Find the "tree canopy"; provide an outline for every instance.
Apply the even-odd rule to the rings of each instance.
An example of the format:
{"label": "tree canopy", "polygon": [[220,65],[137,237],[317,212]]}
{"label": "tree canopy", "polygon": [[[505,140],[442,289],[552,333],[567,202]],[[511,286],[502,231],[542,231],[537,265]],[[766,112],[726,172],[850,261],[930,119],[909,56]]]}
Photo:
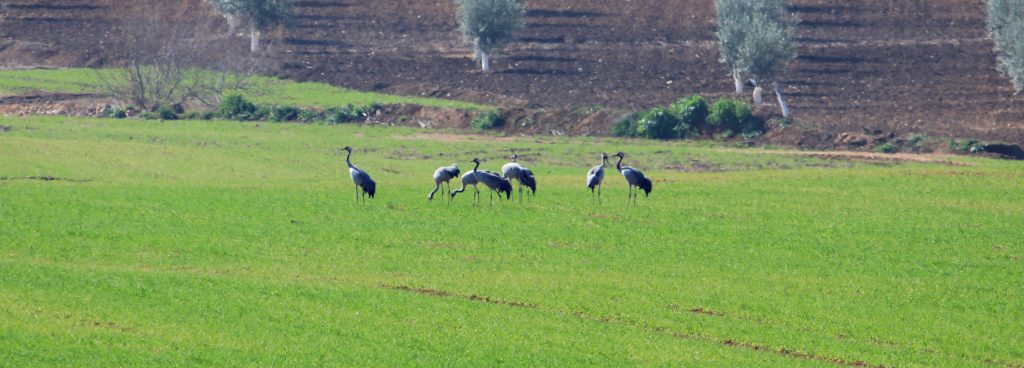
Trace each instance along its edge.
{"label": "tree canopy", "polygon": [[1001,69],[1012,81],[1017,92],[1024,90],[1024,0],[988,0],[988,30],[995,44],[995,48]]}
{"label": "tree canopy", "polygon": [[237,17],[242,21],[257,30],[266,30],[287,23],[293,13],[293,5],[291,0],[209,0],[219,12]]}
{"label": "tree canopy", "polygon": [[455,0],[459,28],[466,42],[472,45],[481,56],[484,69],[488,69],[487,58],[491,51],[505,45],[513,38],[515,33],[524,27],[523,18],[525,11],[525,5],[519,0]]}

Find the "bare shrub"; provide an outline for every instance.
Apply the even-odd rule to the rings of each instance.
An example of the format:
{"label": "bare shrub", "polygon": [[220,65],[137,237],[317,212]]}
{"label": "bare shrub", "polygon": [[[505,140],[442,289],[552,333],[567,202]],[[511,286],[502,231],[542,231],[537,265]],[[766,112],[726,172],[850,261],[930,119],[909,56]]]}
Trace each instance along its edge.
{"label": "bare shrub", "polygon": [[169,17],[165,12],[153,12],[151,17],[126,21],[120,28],[117,39],[109,40],[123,50],[123,56],[108,69],[97,71],[97,81],[101,91],[117,100],[150,111],[155,111],[163,106],[179,106],[191,102],[212,106],[219,104],[225,92],[246,90],[252,87],[252,76],[264,71],[271,57],[268,53],[252,54],[232,47],[229,42],[205,32],[203,17]]}

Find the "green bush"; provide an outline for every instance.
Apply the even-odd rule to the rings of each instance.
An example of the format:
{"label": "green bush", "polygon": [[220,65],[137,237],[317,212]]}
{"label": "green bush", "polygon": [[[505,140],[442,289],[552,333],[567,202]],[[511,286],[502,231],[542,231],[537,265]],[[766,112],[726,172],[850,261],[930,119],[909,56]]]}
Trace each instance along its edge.
{"label": "green bush", "polygon": [[156,113],[161,120],[177,120],[178,116],[173,109],[169,107],[164,106],[157,109]]}
{"label": "green bush", "polygon": [[189,120],[200,120],[203,118],[204,114],[203,112],[196,111],[192,111],[184,114],[180,115],[180,119]]}
{"label": "green bush", "polygon": [[662,108],[654,108],[642,114],[637,122],[637,134],[652,139],[670,139],[677,138],[678,134],[676,128],[679,122],[674,115],[670,113],[668,109]]}
{"label": "green bush", "polygon": [[297,116],[297,120],[306,123],[310,123],[324,119],[322,113],[318,111],[309,109],[301,109]]}
{"label": "green bush", "polygon": [[258,120],[255,114],[258,109],[256,105],[246,100],[240,95],[235,94],[226,97],[217,108],[216,114],[219,118],[238,120]]}
{"label": "green bush", "polygon": [[365,107],[358,107],[350,104],[341,108],[329,109],[325,114],[327,117],[327,122],[331,124],[337,124],[353,122],[360,122],[365,120],[368,115],[369,108]]}
{"label": "green bush", "polygon": [[101,116],[107,118],[122,119],[127,118],[127,110],[108,106],[102,111]]}
{"label": "green bush", "polygon": [[253,112],[249,114],[241,114],[235,117],[236,120],[247,121],[253,121],[268,120],[274,112],[275,108],[271,106],[257,106],[257,109]]}
{"label": "green bush", "polygon": [[300,109],[290,106],[279,106],[270,108],[269,115],[268,113],[267,119],[272,121],[279,122],[283,122],[292,121],[297,119],[300,112]]}
{"label": "green bush", "polygon": [[619,137],[636,137],[637,133],[636,122],[638,115],[637,113],[631,113],[622,116],[613,123],[612,128],[612,135]]}
{"label": "green bush", "polygon": [[985,144],[977,140],[954,140],[956,139],[950,141],[950,149],[955,152],[966,153],[974,153],[983,152]]}
{"label": "green bush", "polygon": [[873,150],[878,153],[893,153],[897,152],[897,150],[896,146],[895,146],[890,143],[886,142],[886,143],[879,144],[875,146]]}
{"label": "green bush", "polygon": [[157,120],[161,119],[160,115],[156,112],[155,112],[146,111],[139,114],[138,113],[138,118],[145,120]]}
{"label": "green bush", "polygon": [[479,115],[474,118],[471,123],[471,126],[478,131],[483,131],[499,127],[504,125],[504,120],[497,110],[492,110]]}
{"label": "green bush", "polygon": [[694,132],[704,132],[705,126],[709,112],[709,107],[705,99],[701,96],[696,94],[691,96],[677,101],[669,107],[669,112],[679,121],[679,125],[676,130],[680,137],[686,137],[690,135]]}
{"label": "green bush", "polygon": [[718,132],[730,131],[736,133],[751,131],[758,131],[763,129],[763,121],[759,129],[751,129],[757,127],[750,106],[741,101],[729,98],[725,98],[717,101],[712,105],[710,113],[707,118],[708,130]]}

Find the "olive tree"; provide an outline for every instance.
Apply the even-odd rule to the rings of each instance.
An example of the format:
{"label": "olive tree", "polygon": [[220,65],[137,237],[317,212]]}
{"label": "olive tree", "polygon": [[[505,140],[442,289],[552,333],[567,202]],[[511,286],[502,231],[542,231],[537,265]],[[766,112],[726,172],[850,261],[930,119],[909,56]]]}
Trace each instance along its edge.
{"label": "olive tree", "polygon": [[995,44],[995,48],[1001,69],[1012,81],[1017,93],[1024,91],[1024,0],[989,0],[987,8],[988,12],[988,30]]}
{"label": "olive tree", "polygon": [[291,0],[209,0],[217,11],[228,20],[229,32],[233,33],[235,27],[241,24],[248,25],[250,32],[250,52],[259,52],[261,31],[266,31],[278,26],[286,24],[293,14],[293,5]]}
{"label": "olive tree", "polygon": [[473,47],[475,57],[480,60],[482,70],[486,71],[490,70],[490,56],[493,50],[501,48],[513,38],[515,32],[521,30],[524,26],[522,19],[525,13],[525,5],[519,0],[455,0],[457,11],[457,18],[464,40]]}
{"label": "olive tree", "polygon": [[794,25],[787,14],[785,0],[716,0],[716,18],[720,43],[721,61],[729,66],[732,72],[738,94],[742,93],[744,77],[750,77],[755,86],[754,102],[760,102],[758,82],[771,80],[773,88],[784,116],[789,117],[790,112],[782,93],[781,85],[778,80],[788,64],[796,56],[793,50],[793,40]]}

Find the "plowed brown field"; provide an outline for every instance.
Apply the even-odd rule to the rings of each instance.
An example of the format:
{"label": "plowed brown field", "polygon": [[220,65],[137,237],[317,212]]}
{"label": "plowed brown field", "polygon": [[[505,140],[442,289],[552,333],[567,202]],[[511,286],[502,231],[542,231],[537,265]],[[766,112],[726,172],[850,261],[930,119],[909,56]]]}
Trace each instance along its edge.
{"label": "plowed brown field", "polygon": [[[712,0],[579,0],[530,0],[526,29],[495,63],[493,73],[479,73],[458,35],[451,0],[318,0],[297,2],[299,16],[293,27],[279,36],[280,74],[300,80],[318,80],[365,90],[444,97],[522,107],[561,109],[593,105],[631,110],[666,103],[695,91],[714,97],[728,95],[732,88],[727,71],[718,61]],[[800,19],[798,57],[783,83],[800,126],[828,133],[878,131],[900,135],[915,133],[1024,143],[1024,98],[1014,95],[1009,81],[997,71],[991,41],[986,38],[983,0],[870,0],[852,1],[792,0],[791,12]],[[0,26],[3,37],[0,56],[9,65],[102,66],[118,54],[107,38],[120,22],[147,10],[156,0],[21,0],[12,2]],[[212,28],[223,27],[223,21],[203,10]],[[181,9],[198,0],[181,1]]]}

